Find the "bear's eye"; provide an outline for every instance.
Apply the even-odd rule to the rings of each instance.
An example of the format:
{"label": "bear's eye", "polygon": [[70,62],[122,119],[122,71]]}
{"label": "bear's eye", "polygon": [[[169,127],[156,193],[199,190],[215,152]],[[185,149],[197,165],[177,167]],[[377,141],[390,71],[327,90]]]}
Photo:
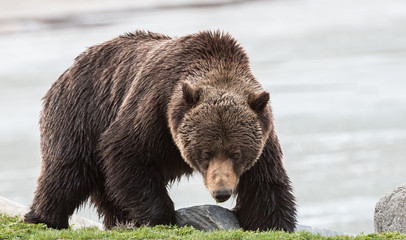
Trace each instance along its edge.
{"label": "bear's eye", "polygon": [[231,156],[231,159],[235,160],[239,160],[241,156],[240,152],[235,152],[237,153],[233,153]]}
{"label": "bear's eye", "polygon": [[211,160],[213,158],[213,154],[211,152],[205,151],[202,153],[202,158],[205,160]]}

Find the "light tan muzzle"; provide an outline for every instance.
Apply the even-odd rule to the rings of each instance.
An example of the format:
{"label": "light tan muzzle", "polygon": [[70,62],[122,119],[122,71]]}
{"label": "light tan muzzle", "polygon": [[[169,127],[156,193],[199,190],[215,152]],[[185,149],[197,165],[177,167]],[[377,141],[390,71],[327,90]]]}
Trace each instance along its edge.
{"label": "light tan muzzle", "polygon": [[229,199],[234,192],[238,182],[238,178],[235,173],[233,169],[233,163],[229,160],[221,160],[213,159],[209,164],[206,179],[206,185],[214,199],[219,202],[223,202]]}

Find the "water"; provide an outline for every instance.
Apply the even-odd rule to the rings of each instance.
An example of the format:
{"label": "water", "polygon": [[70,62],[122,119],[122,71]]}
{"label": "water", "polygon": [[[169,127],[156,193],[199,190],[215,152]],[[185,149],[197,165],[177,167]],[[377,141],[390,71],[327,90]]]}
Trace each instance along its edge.
{"label": "water", "polygon": [[[120,5],[110,0],[82,5],[74,1],[52,1],[52,8],[43,7],[51,3],[47,0],[35,1],[24,0],[19,9],[9,1],[1,1],[0,7],[0,46],[0,195],[25,204],[30,204],[40,168],[39,137],[38,122],[42,96],[62,72],[72,64],[74,58],[89,46],[108,40],[122,33],[138,29],[144,29],[178,36],[206,29],[223,29],[231,33],[243,45],[251,59],[252,70],[271,95],[276,127],[285,156],[285,166],[292,180],[299,207],[299,223],[354,233],[373,232],[373,213],[375,204],[384,193],[405,182],[404,172],[406,168],[406,2],[397,0],[335,0],[259,1],[215,6],[185,7],[187,0],[166,2],[167,9],[159,1],[147,2],[122,1]],[[188,181],[184,178],[179,184],[175,183],[170,192],[177,208],[201,204],[215,204],[203,185],[200,176],[196,175]],[[78,213],[96,219],[94,212],[85,208]],[[232,208],[236,200],[230,200],[222,206]]]}

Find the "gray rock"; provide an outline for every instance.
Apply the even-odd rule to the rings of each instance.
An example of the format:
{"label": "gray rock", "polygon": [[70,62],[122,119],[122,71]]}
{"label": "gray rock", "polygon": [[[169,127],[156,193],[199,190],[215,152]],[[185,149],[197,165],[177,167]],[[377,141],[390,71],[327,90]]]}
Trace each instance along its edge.
{"label": "gray rock", "polygon": [[200,206],[195,206],[187,208],[178,209],[176,212],[177,226],[192,226],[199,230],[203,230],[210,231],[218,229],[227,230],[232,229],[236,229],[240,228],[239,223],[234,213],[227,209],[218,206],[212,205],[204,205]]}
{"label": "gray rock", "polygon": [[[0,213],[6,214],[10,216],[17,216],[21,219],[23,219],[23,217],[29,210],[30,209],[26,206],[12,201],[0,196]],[[75,229],[86,227],[96,227],[100,229],[104,229],[102,224],[91,220],[89,219],[74,215],[70,218],[69,222],[72,228]]]}
{"label": "gray rock", "polygon": [[16,202],[12,201],[0,196],[0,213],[5,214],[11,216],[17,216],[21,218],[22,219],[25,213],[27,213],[29,209],[27,206],[20,204]]}
{"label": "gray rock", "polygon": [[[219,206],[211,205],[204,205],[200,206],[195,206],[187,208],[183,208],[176,211],[176,215],[177,221],[178,226],[192,226],[197,229],[201,230],[210,231],[219,229],[221,230],[236,229],[240,228],[238,220],[232,211]],[[325,229],[317,228],[309,226],[303,225],[296,225],[296,231],[306,231],[323,236],[348,235],[353,235],[346,233]]]}
{"label": "gray rock", "polygon": [[398,187],[388,193],[382,198],[378,202],[375,207],[374,222],[375,232],[393,232],[406,233],[406,185]]}

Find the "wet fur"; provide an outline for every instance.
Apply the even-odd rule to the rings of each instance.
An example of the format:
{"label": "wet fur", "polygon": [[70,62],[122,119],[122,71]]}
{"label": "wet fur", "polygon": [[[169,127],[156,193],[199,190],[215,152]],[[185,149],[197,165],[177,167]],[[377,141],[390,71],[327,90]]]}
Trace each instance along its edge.
{"label": "wet fur", "polygon": [[[173,129],[177,129],[185,114],[204,91],[210,91],[210,87],[203,90],[184,89],[182,83],[187,81],[193,87],[213,86],[224,95],[238,93],[237,101],[249,101],[256,106],[265,102],[251,96],[264,90],[250,72],[247,55],[230,35],[214,32],[203,32],[178,38],[171,38],[164,35],[137,31],[90,48],[76,59],[73,65],[61,75],[44,97],[40,123],[41,139],[42,168],[31,210],[25,217],[25,222],[44,223],[53,228],[68,228],[68,217],[89,197],[104,220],[105,227],[110,228],[118,223],[133,222],[138,225],[176,224],[173,201],[169,198],[166,186],[183,175],[189,175],[195,170],[185,161],[173,139]],[[241,176],[237,189],[238,196],[235,211],[243,228],[253,230],[279,229],[293,231],[296,220],[295,205],[290,183],[282,164],[282,153],[272,125],[271,108],[258,106],[257,117],[268,136],[262,136],[265,146],[257,162]],[[176,104],[179,96],[187,96],[187,103]],[[268,100],[270,96],[259,95],[263,99]],[[205,94],[214,101],[216,97]],[[244,82],[233,82],[237,78]]]}

